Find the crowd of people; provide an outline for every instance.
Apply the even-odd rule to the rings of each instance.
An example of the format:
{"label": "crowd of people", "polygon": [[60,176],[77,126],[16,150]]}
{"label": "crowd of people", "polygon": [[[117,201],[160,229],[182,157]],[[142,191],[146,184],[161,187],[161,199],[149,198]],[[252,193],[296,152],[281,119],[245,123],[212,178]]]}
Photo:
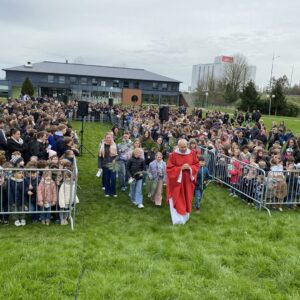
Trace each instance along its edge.
{"label": "crowd of people", "polygon": [[[76,166],[74,157],[80,154],[77,147],[78,139],[77,134],[72,129],[66,117],[67,106],[63,103],[52,99],[28,99],[16,100],[10,99],[6,102],[0,104],[0,197],[0,213],[0,222],[6,225],[11,221],[17,226],[24,226],[30,218],[34,223],[39,222],[48,226],[52,221],[64,225],[68,224],[69,210],[74,195],[75,200],[74,170]],[[50,213],[58,210],[61,213]],[[26,212],[33,212],[27,215]],[[33,213],[38,211],[42,213]]]}
{"label": "crowd of people", "polygon": [[[187,215],[191,212],[193,198],[196,212],[199,213],[201,200],[206,187],[212,177],[212,169],[221,182],[226,182],[231,186],[230,196],[246,198],[242,188],[249,185],[254,200],[263,192],[259,188],[258,169],[276,179],[277,185],[272,187],[273,195],[281,204],[292,202],[300,195],[300,181],[297,173],[300,169],[300,134],[294,133],[286,127],[283,121],[278,124],[274,121],[269,131],[266,127],[259,111],[245,113],[236,111],[232,116],[218,111],[206,111],[196,108],[189,112],[185,107],[171,107],[168,121],[160,122],[158,107],[150,106],[127,106],[90,103],[86,120],[95,121],[99,120],[113,122],[112,130],[106,133],[104,139],[100,141],[98,151],[98,177],[102,176],[102,187],[104,191],[104,197],[118,197],[117,178],[120,192],[126,192],[129,186],[130,201],[140,209],[144,207],[143,190],[147,188],[147,195],[156,207],[162,207],[164,185],[167,185],[166,199],[169,204],[173,223],[184,223],[188,219]],[[78,104],[75,100],[67,103],[47,98],[40,99],[13,100],[0,104],[0,160],[1,212],[16,212],[10,217],[16,226],[27,225],[23,211],[40,211],[44,213],[31,215],[32,221],[49,225],[53,221],[63,225],[67,224],[70,193],[74,194],[71,176],[74,170],[74,157],[79,155],[77,135],[67,120],[78,118]],[[3,214],[1,220],[2,224],[8,224],[10,214]],[[207,160],[207,153],[204,148],[214,154],[214,160]],[[281,186],[277,181],[281,171]],[[43,169],[43,171],[30,171],[30,169]],[[60,214],[50,213],[59,210]],[[292,176],[293,185],[289,185]],[[282,205],[277,206],[282,211]]]}
{"label": "crowd of people", "polygon": [[[267,176],[277,179],[277,185],[271,188],[281,190],[273,195],[273,202],[282,204],[295,201],[300,194],[300,182],[299,178],[300,164],[300,134],[293,133],[291,129],[287,128],[283,120],[278,124],[274,121],[271,128],[267,129],[259,111],[248,112],[244,113],[236,111],[231,117],[228,113],[213,111],[204,112],[200,109],[196,108],[189,113],[181,107],[171,109],[168,121],[161,122],[159,118],[159,112],[157,107],[134,107],[116,106],[111,109],[115,126],[106,135],[104,140],[100,142],[99,149],[98,176],[103,169],[103,177],[102,181],[105,197],[117,197],[116,188],[116,179],[118,175],[121,191],[125,192],[129,181],[131,201],[139,208],[144,208],[142,189],[148,175],[156,181],[155,188],[149,196],[157,206],[161,207],[162,183],[167,181],[168,164],[171,153],[178,149],[178,141],[186,141],[189,150],[196,153],[199,162],[197,178],[195,182],[194,194],[196,212],[199,212],[200,202],[205,188],[211,177],[210,169],[214,169],[220,180],[228,183],[231,187],[230,196],[245,198],[251,190],[250,198],[257,199],[261,194],[260,170]],[[207,149],[214,154],[215,160],[212,167],[207,166],[208,162],[203,149]],[[117,162],[120,168],[116,171],[110,166]],[[282,181],[279,185],[279,175],[282,175]],[[277,205],[278,210],[282,210],[282,205]],[[167,161],[167,167],[164,166],[163,161]],[[244,187],[248,187],[247,194]],[[222,162],[221,156],[226,159]],[[291,185],[291,175],[293,180]],[[186,211],[190,213],[190,208]]]}

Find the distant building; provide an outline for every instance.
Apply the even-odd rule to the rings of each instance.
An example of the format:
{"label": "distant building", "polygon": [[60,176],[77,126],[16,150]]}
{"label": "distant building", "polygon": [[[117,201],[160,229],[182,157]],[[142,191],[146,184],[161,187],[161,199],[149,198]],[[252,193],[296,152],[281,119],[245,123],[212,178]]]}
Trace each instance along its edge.
{"label": "distant building", "polygon": [[[199,83],[201,83],[205,86],[207,86],[207,82],[211,79],[216,80],[220,80],[224,77],[226,65],[234,63],[234,57],[230,56],[216,56],[215,59],[214,63],[204,64],[193,65],[192,75],[191,90],[191,91],[195,91],[198,86]],[[254,66],[249,66],[249,73],[248,80],[252,80],[255,81],[256,73],[256,67]]]}
{"label": "distant building", "polygon": [[180,81],[173,79],[141,69],[102,66],[81,64],[52,62],[47,61],[31,64],[30,62],[24,65],[3,69],[6,73],[6,80],[0,82],[0,88],[2,83],[2,90],[9,96],[16,98],[20,95],[22,83],[26,77],[30,78],[35,89],[35,96],[42,96],[46,95],[63,100],[69,99],[73,99],[108,103],[110,98],[111,103],[136,104],[179,105],[179,89]]}

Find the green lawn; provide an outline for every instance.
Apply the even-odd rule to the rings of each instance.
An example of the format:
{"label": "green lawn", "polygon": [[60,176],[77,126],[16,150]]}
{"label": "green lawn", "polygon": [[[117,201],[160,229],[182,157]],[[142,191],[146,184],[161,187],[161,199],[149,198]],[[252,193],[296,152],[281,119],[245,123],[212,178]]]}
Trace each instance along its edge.
{"label": "green lawn", "polygon": [[[75,299],[100,299],[272,299],[300,299],[300,242],[299,211],[272,212],[272,218],[264,211],[258,211],[236,199],[230,198],[227,189],[211,185],[206,191],[202,204],[200,215],[192,214],[190,221],[184,226],[171,226],[169,212],[166,206],[161,209],[154,208],[148,200],[145,201],[145,210],[139,210],[131,205],[127,194],[120,194],[117,199],[104,199],[99,179],[95,177],[97,169],[97,159],[85,154],[79,160],[79,195],[80,201],[74,232],[67,227],[56,225],[47,227],[40,225],[30,225],[20,228],[0,226],[0,299]],[[96,154],[100,138],[109,127],[96,124],[85,124],[85,146]],[[74,125],[79,129],[79,124]]]}

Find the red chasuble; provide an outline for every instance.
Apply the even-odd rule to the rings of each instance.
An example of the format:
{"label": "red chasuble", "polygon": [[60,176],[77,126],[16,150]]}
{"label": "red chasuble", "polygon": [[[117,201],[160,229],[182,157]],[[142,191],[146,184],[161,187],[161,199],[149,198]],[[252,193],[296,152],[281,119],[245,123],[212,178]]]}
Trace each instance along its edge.
{"label": "red chasuble", "polygon": [[[167,204],[172,197],[174,207],[179,215],[184,215],[191,212],[192,208],[192,202],[194,194],[194,189],[197,178],[197,174],[199,167],[199,162],[196,155],[196,152],[192,151],[188,154],[181,154],[174,151],[171,154],[167,162]],[[181,171],[182,166],[187,163],[190,166],[191,170],[185,170]],[[180,174],[182,174],[181,181],[180,178]]]}

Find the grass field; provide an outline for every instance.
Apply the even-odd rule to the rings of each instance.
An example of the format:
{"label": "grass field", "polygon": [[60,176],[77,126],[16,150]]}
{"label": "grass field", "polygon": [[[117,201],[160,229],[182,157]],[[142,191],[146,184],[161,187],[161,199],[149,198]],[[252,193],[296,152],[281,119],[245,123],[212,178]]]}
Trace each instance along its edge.
{"label": "grass field", "polygon": [[[104,198],[99,179],[95,177],[97,166],[96,159],[85,153],[79,160],[79,195],[80,201],[74,231],[60,225],[30,225],[20,228],[0,226],[0,299],[172,299],[300,299],[300,240],[299,211],[274,212],[270,218],[265,211],[258,211],[236,199],[230,198],[227,189],[211,186],[205,192],[200,215],[192,214],[190,221],[184,226],[171,226],[169,212],[166,206],[161,209],[154,208],[146,198],[144,211],[131,206],[128,195],[120,192],[117,199]],[[108,127],[97,124],[85,124],[85,146],[95,154],[99,141]]]}

